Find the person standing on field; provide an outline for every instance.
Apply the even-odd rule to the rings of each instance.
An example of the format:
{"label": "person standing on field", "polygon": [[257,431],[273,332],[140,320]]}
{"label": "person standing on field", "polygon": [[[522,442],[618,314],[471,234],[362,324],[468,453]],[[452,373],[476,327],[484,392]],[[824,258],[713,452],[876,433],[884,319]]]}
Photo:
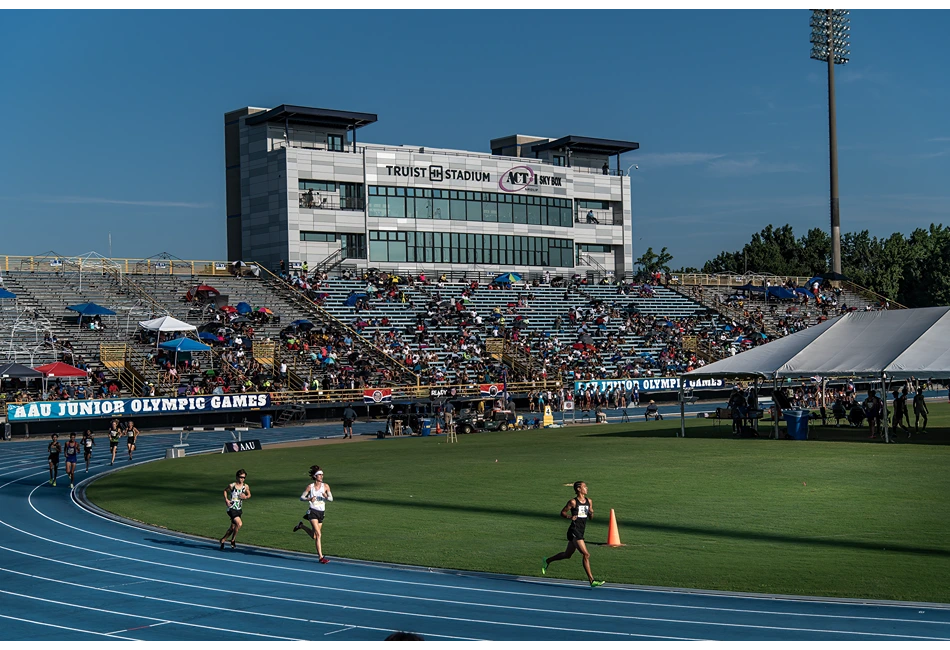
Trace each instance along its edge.
{"label": "person standing on field", "polygon": [[357,416],[355,411],[349,403],[343,411],[343,418],[344,438],[353,438],[352,426]]}
{"label": "person standing on field", "polygon": [[[926,429],[928,421],[928,416],[929,412],[924,397],[924,392],[922,388],[918,388],[913,399],[913,407],[915,414],[915,431],[918,433],[926,433]],[[920,423],[921,417],[923,420],[923,429],[920,428]]]}

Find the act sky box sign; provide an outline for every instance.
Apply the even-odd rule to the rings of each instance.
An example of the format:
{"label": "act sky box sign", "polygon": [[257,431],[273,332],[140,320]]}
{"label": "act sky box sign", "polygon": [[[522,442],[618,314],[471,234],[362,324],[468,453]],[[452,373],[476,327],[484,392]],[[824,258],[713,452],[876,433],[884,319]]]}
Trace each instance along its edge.
{"label": "act sky box sign", "polygon": [[244,394],[157,398],[111,399],[33,402],[27,404],[7,405],[8,422],[78,418],[149,416],[177,414],[203,413],[249,409],[260,409],[270,406],[270,394]]}

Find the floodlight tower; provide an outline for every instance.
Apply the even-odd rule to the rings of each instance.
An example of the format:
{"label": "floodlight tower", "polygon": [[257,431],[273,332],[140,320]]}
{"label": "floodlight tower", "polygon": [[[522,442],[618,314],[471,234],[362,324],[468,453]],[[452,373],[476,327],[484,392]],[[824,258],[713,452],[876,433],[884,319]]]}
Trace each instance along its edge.
{"label": "floodlight tower", "polygon": [[810,25],[812,30],[810,41],[812,45],[810,58],[827,62],[828,69],[829,137],[830,159],[830,198],[832,257],[832,271],[841,274],[840,227],[837,158],[836,114],[834,84],[834,65],[848,63],[850,22],[848,10],[822,9],[824,10],[812,10]]}

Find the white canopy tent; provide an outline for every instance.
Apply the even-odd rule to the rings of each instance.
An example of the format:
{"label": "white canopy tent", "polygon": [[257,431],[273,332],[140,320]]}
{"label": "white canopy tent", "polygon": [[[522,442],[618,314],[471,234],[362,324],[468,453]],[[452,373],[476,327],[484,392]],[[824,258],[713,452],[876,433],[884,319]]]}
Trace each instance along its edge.
{"label": "white canopy tent", "polygon": [[[772,379],[774,389],[778,379],[817,376],[852,376],[873,378],[884,382],[885,378],[900,379],[950,375],[950,307],[927,308],[887,311],[853,312],[737,355],[705,366],[684,375],[680,381],[713,377],[752,377]],[[685,435],[685,413],[681,398],[681,435]],[[885,411],[885,436],[887,432],[887,420]]]}
{"label": "white canopy tent", "polygon": [[157,332],[156,339],[156,350],[161,339],[160,333],[165,332],[194,332],[196,340],[198,337],[197,327],[175,318],[171,316],[164,316],[150,320],[139,322],[139,326],[147,330]]}

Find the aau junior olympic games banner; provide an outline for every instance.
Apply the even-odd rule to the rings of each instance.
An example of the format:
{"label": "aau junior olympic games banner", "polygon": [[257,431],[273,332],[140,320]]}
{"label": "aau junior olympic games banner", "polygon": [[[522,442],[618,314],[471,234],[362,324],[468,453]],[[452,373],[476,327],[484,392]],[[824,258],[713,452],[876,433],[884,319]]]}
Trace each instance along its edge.
{"label": "aau junior olympic games banner", "polygon": [[246,409],[258,409],[270,406],[270,395],[265,393],[249,393],[245,394],[199,396],[172,398],[103,399],[68,401],[48,401],[6,406],[8,421],[13,422],[32,420],[48,420],[89,417],[136,416],[201,413]]}
{"label": "aau junior olympic games banner", "polygon": [[[583,391],[589,387],[596,391],[605,392],[615,388],[621,390],[632,391],[635,385],[641,393],[665,391],[678,391],[680,387],[680,379],[676,377],[665,377],[663,378],[651,378],[581,381],[575,382],[575,391]],[[721,378],[708,379],[687,380],[685,384],[687,388],[700,389],[710,389],[725,388],[726,384]]]}

